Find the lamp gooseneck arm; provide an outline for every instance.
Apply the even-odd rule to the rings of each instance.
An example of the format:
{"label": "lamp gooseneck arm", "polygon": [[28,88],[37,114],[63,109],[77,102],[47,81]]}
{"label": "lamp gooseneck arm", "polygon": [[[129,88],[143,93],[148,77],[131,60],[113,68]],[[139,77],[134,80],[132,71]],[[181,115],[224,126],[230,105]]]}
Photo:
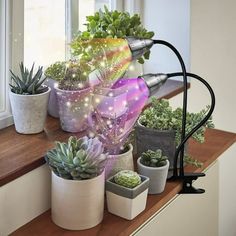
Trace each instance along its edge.
{"label": "lamp gooseneck arm", "polygon": [[[182,143],[185,139],[186,128],[186,124],[187,104],[187,85],[188,87],[187,74],[185,64],[179,52],[173,45],[166,41],[162,40],[153,40],[154,44],[159,44],[164,45],[168,47],[174,52],[178,59],[180,63],[182,71],[181,76],[183,76],[184,87],[183,96],[183,108],[182,123],[181,142]],[[179,146],[175,154],[174,163],[173,179],[178,177],[178,172],[177,163],[178,161],[179,155],[180,153],[180,166],[183,167],[184,151],[184,145]],[[180,168],[179,176],[182,177],[184,176],[184,168]]]}

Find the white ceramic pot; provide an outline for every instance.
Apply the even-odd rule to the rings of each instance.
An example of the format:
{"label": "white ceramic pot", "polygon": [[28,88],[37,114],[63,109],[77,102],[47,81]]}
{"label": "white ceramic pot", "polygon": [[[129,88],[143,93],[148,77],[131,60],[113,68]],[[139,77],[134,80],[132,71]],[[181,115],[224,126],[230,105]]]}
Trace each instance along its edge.
{"label": "white ceramic pot", "polygon": [[148,190],[149,178],[145,176],[140,175],[142,182],[141,184],[132,189],[121,186],[113,182],[113,176],[109,178],[106,182],[106,194],[108,211],[113,214],[117,215],[123,218],[130,220],[134,219],[137,215],[141,213],[146,207],[147,196]]}
{"label": "white ceramic pot", "polygon": [[58,88],[56,88],[57,100],[58,100],[59,112],[61,127],[64,131],[71,132],[80,132],[86,130],[88,126],[88,120],[91,115],[92,111],[91,100],[92,100],[91,95],[92,88],[89,87],[84,89],[74,91],[68,90],[62,90]]}
{"label": "white ceramic pot", "polygon": [[127,152],[117,155],[109,155],[108,158],[105,171],[106,171],[106,179],[122,170],[134,170],[133,153],[133,145],[131,144],[129,144],[129,149]]}
{"label": "white ceramic pot", "polygon": [[167,159],[167,163],[165,166],[159,167],[151,167],[143,165],[140,161],[141,158],[139,157],[137,161],[138,167],[138,173],[145,176],[149,177],[150,181],[148,194],[158,194],[164,191],[164,190],[166,183],[169,165],[169,161]]}
{"label": "white ceramic pot", "polygon": [[22,95],[11,92],[11,89],[9,92],[10,101],[16,130],[18,133],[27,134],[32,134],[39,133],[43,131],[46,118],[47,114],[47,110],[49,95],[51,90],[49,87],[46,92],[38,94],[32,95]]}
{"label": "white ceramic pot", "polygon": [[63,228],[71,230],[82,230],[91,228],[97,225],[102,221],[104,212],[104,191],[105,185],[104,176],[104,172],[100,175],[94,178],[87,180],[70,180],[64,179],[58,176],[52,172],[52,176],[51,209],[52,219],[54,223]]}
{"label": "white ceramic pot", "polygon": [[45,80],[44,84],[49,87],[51,88],[50,97],[49,95],[48,110],[48,114],[53,117],[58,118],[59,118],[59,111],[57,99],[56,94],[55,88],[58,87],[58,82],[52,79],[49,78]]}

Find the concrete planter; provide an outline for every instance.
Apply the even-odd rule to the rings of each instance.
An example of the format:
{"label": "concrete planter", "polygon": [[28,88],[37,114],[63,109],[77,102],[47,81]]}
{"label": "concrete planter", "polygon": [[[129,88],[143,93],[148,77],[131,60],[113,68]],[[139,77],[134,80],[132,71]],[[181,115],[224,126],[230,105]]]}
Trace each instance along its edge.
{"label": "concrete planter", "polygon": [[49,96],[51,90],[50,88],[45,92],[40,94],[30,95],[24,95],[16,94],[10,91],[9,92],[10,101],[16,130],[18,133],[25,134],[32,134],[39,133],[43,131],[47,113],[47,108]]}
{"label": "concrete planter", "polygon": [[92,100],[91,95],[92,88],[89,87],[81,90],[72,91],[68,90],[62,90],[58,88],[56,88],[57,99],[58,99],[59,112],[61,128],[65,131],[70,132],[74,132],[74,133],[83,131],[87,129],[88,125],[88,120],[90,116],[92,111],[91,100]]}
{"label": "concrete planter", "polygon": [[59,118],[59,109],[57,99],[56,92],[55,88],[58,86],[58,82],[52,79],[49,78],[45,80],[44,84],[47,86],[51,88],[51,92],[49,97],[48,108],[48,114],[53,117],[55,118]]}
{"label": "concrete planter", "polygon": [[63,228],[71,230],[82,230],[91,228],[95,226],[101,222],[103,218],[104,208],[104,191],[105,189],[104,172],[100,175],[94,178],[87,180],[69,180],[59,177],[52,172],[52,182],[51,207],[52,219],[54,223]]}
{"label": "concrete planter", "polygon": [[134,170],[133,153],[133,145],[131,144],[129,144],[129,149],[127,152],[117,155],[110,155],[108,156],[108,160],[106,166],[105,173],[106,171],[106,179],[122,170]]}
{"label": "concrete planter", "polygon": [[146,208],[147,195],[148,191],[149,178],[144,176],[141,176],[142,183],[136,187],[132,189],[127,188],[114,183],[113,178],[113,176],[106,181],[106,194],[108,210],[111,213],[126,219],[128,220],[132,220]]}
{"label": "concrete planter", "polygon": [[137,155],[141,157],[141,154],[149,149],[154,151],[158,149],[160,149],[163,151],[163,155],[167,156],[170,163],[169,168],[168,179],[171,175],[172,176],[174,160],[175,153],[176,149],[175,136],[175,131],[173,130],[158,130],[147,128],[140,124],[139,119],[135,128],[135,133],[137,149]]}
{"label": "concrete planter", "polygon": [[158,194],[164,191],[164,190],[166,183],[169,165],[169,161],[166,162],[168,163],[164,166],[160,167],[151,167],[143,165],[140,161],[141,159],[141,157],[139,157],[137,161],[138,169],[138,173],[145,176],[149,177],[150,180],[148,193],[151,194]]}

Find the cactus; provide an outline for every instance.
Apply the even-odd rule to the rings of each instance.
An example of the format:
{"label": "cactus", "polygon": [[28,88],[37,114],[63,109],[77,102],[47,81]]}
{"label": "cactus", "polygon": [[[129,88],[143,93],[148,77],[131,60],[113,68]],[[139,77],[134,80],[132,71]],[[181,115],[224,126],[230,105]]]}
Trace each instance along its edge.
{"label": "cactus", "polygon": [[114,176],[114,182],[119,185],[129,188],[133,188],[137,186],[141,183],[141,178],[136,172],[129,170],[123,170],[119,172]]}
{"label": "cactus", "polygon": [[20,64],[20,69],[21,79],[20,77],[16,75],[10,70],[11,74],[11,79],[14,83],[15,84],[10,84],[11,90],[13,93],[26,95],[39,94],[44,92],[47,91],[48,88],[42,85],[46,78],[42,78],[43,71],[43,67],[39,67],[35,75],[33,75],[34,65],[34,63],[32,66],[30,70],[30,72],[24,65],[22,61]]}
{"label": "cactus", "polygon": [[142,153],[140,161],[143,165],[151,167],[158,167],[165,166],[167,162],[167,157],[162,155],[162,150],[160,149],[155,150],[157,151],[147,150],[147,151]]}
{"label": "cactus", "polygon": [[67,179],[80,180],[93,178],[101,174],[104,169],[106,161],[108,154],[103,154],[103,146],[101,142],[96,138],[89,138],[86,136],[82,138],[78,139],[72,135],[66,143],[56,142],[56,147],[46,153],[45,159],[54,173],[60,177]]}

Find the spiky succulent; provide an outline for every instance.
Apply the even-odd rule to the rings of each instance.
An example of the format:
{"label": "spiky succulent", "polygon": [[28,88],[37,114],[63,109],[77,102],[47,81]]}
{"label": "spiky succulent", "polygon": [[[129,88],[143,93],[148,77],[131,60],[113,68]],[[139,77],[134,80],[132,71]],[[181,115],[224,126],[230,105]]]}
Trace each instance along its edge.
{"label": "spiky succulent", "polygon": [[39,94],[45,92],[49,88],[42,86],[42,85],[46,78],[42,78],[43,71],[43,67],[39,67],[36,73],[34,74],[33,75],[34,69],[34,63],[32,66],[30,70],[28,70],[24,65],[22,61],[19,66],[20,66],[20,76],[16,75],[10,69],[11,77],[11,81],[14,82],[10,84],[11,90],[13,93],[26,95]]}
{"label": "spiky succulent", "polygon": [[108,155],[103,153],[103,146],[101,142],[96,138],[88,138],[86,135],[82,138],[78,139],[74,136],[71,136],[68,141],[68,143],[56,142],[55,148],[47,152],[45,159],[48,164],[55,174],[65,179],[70,179],[79,180],[90,179],[95,177],[101,174],[104,169],[107,156]]}
{"label": "spiky succulent", "polygon": [[161,149],[157,149],[156,151],[151,150],[147,150],[147,151],[142,153],[140,161],[143,165],[151,167],[161,167],[166,165],[167,161],[168,158],[162,154],[162,150]]}
{"label": "spiky succulent", "polygon": [[119,172],[114,176],[114,182],[119,185],[129,188],[133,188],[137,186],[141,183],[141,177],[136,172],[129,170],[123,170]]}

